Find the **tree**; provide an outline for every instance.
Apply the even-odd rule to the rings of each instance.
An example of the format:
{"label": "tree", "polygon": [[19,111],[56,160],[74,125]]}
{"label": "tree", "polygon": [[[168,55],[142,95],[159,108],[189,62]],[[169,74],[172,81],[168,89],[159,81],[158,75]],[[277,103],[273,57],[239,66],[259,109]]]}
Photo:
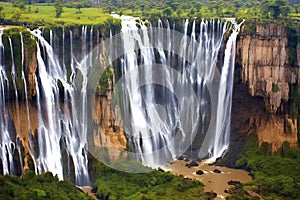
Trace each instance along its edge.
{"label": "tree", "polygon": [[294,5],[296,13],[297,15],[299,12],[300,4],[296,4]]}
{"label": "tree", "polygon": [[283,6],[280,8],[282,16],[287,17],[289,13],[291,13],[293,10],[294,9],[290,6]]}
{"label": "tree", "polygon": [[12,6],[15,7],[20,7],[18,6],[22,3],[20,2],[24,3],[20,0],[12,0],[11,3],[12,1]]}
{"label": "tree", "polygon": [[21,16],[22,15],[18,12],[14,14],[11,18],[12,20],[18,22],[20,20]]}
{"label": "tree", "polygon": [[54,5],[56,12],[56,16],[54,17],[59,18],[63,12],[63,6],[60,0],[56,0],[54,4]]}
{"label": "tree", "polygon": [[135,8],[136,10],[137,8],[134,2],[129,2],[126,7],[130,9],[132,12],[133,14],[135,12]]}
{"label": "tree", "polygon": [[288,4],[287,0],[267,0],[262,3],[264,9],[267,13],[271,12],[272,18],[277,19],[280,15],[281,14],[286,14],[286,15],[289,13],[283,13],[281,12],[286,11],[285,6],[288,6]]}
{"label": "tree", "polygon": [[23,2],[21,2],[18,7],[20,7],[18,8],[22,11],[25,11],[26,10],[25,3]]}
{"label": "tree", "polygon": [[210,5],[211,12],[213,12],[213,9],[215,9],[217,15],[219,15],[219,12],[221,7],[224,3],[222,0],[218,1],[217,0],[213,0]]}
{"label": "tree", "polygon": [[166,17],[170,17],[172,13],[172,8],[171,7],[167,7],[162,11],[163,15],[165,15]]}
{"label": "tree", "polygon": [[80,9],[84,6],[80,3],[79,2],[76,6],[76,9],[78,9],[78,12],[76,13],[81,13],[81,10]]}
{"label": "tree", "polygon": [[3,6],[0,6],[0,18],[2,18],[2,14]]}

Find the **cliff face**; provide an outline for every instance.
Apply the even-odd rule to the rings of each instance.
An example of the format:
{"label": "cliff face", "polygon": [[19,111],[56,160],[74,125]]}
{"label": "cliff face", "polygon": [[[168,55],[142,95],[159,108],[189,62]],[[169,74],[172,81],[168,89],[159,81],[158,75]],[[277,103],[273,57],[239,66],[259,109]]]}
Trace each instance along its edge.
{"label": "cliff face", "polygon": [[25,74],[27,82],[27,90],[28,96],[30,96],[31,97],[36,95],[36,75],[35,75],[37,68],[37,52],[35,51],[28,51],[25,47],[24,52],[24,58]]}
{"label": "cliff face", "polygon": [[252,97],[259,97],[263,98],[265,114],[259,116],[255,114],[248,116],[249,120],[249,125],[253,125],[258,135],[259,143],[266,142],[271,143],[273,152],[278,149],[284,141],[288,141],[291,146],[296,146],[298,129],[297,126],[297,120],[288,115],[290,96],[290,86],[297,84],[300,77],[299,69],[300,63],[300,47],[298,43],[297,52],[297,62],[292,65],[290,62],[289,44],[287,27],[282,25],[269,24],[264,26],[260,25],[256,25],[256,29],[255,33],[248,33],[242,29],[237,45],[237,66],[239,73],[238,75],[243,84],[247,84],[247,89]]}
{"label": "cliff face", "polygon": [[[9,172],[20,176],[28,168],[34,169],[35,159],[42,152],[39,152],[39,134],[37,134],[40,127],[40,116],[44,117],[46,126],[48,125],[48,117],[47,113],[39,113],[37,92],[39,91],[41,103],[41,110],[49,111],[43,103],[43,92],[41,88],[41,78],[38,65],[38,56],[37,39],[31,35],[28,31],[21,28],[4,30],[0,36],[3,40],[2,47],[3,55],[0,59],[4,67],[0,69],[5,71],[8,76],[0,76],[3,86],[7,83],[8,87],[0,87],[1,91],[5,94],[0,100],[2,114],[0,117],[1,123],[1,128],[5,126],[11,139],[6,139],[14,143],[18,143],[18,152],[12,144],[13,158],[13,165],[17,168]],[[105,147],[109,147],[113,146],[122,149],[126,148],[127,141],[123,130],[121,121],[118,112],[118,108],[115,113],[111,109],[112,82],[109,83],[104,81],[104,85],[99,85],[99,91],[92,95],[94,106],[90,113],[92,114],[93,130],[90,132],[93,133],[95,146]],[[100,43],[104,33],[99,29],[90,29],[90,32],[83,37],[84,28],[76,27],[71,30],[65,30],[66,37],[53,37],[52,42],[56,44],[58,48],[53,47],[53,51],[58,55],[57,59],[58,63],[64,61],[67,72],[73,62],[70,61],[72,57],[80,58],[83,53],[83,48],[77,48],[77,46],[85,46],[84,51],[88,51]],[[70,109],[66,109],[68,101],[63,101],[65,93],[63,85],[57,83],[58,90],[56,92],[58,101],[56,108],[60,113],[64,113],[69,116]],[[65,141],[62,137],[60,141],[60,145],[62,153],[62,159],[63,165],[69,166],[73,161],[71,157],[65,152]],[[16,97],[13,82],[13,72],[12,74],[13,62],[16,70],[16,85],[18,97]],[[49,51],[46,55],[46,50],[39,44],[42,51],[42,56],[45,60],[50,62]],[[74,168],[71,168],[64,174],[71,179],[74,180]],[[75,47],[71,53],[69,44],[72,30],[74,33],[72,42]],[[50,44],[50,32],[44,31],[44,37]],[[3,168],[2,163],[3,160],[0,154],[0,174],[3,174]],[[64,29],[53,30],[54,35],[60,35]],[[21,43],[20,31],[24,37]],[[105,66],[105,60],[102,60],[101,66]],[[63,39],[65,49],[61,48]],[[24,51],[22,51],[21,44],[24,44]],[[9,158],[8,154],[3,156],[3,158]],[[12,48],[10,48],[10,41],[11,39]],[[65,75],[70,76],[70,72]],[[4,148],[2,142],[0,146]],[[59,52],[65,50],[65,53]],[[0,136],[1,142],[3,138]],[[24,77],[21,76],[24,72]],[[63,122],[60,126],[63,127]]]}
{"label": "cliff face", "polygon": [[125,150],[127,142],[123,128],[123,123],[121,119],[121,115],[120,111],[118,107],[114,108],[112,106],[112,94],[115,81],[115,74],[112,68],[107,67],[106,60],[106,55],[107,53],[104,45],[102,45],[101,48],[102,49],[99,58],[100,66],[103,66],[104,71],[100,77],[96,87],[96,91],[93,102],[92,120],[94,125],[92,142],[97,149],[106,148],[110,159],[115,160],[119,158],[120,154],[120,149]]}
{"label": "cliff face", "polygon": [[115,148],[125,149],[127,141],[123,129],[122,120],[120,120],[120,113],[117,109],[113,110],[111,103],[112,99],[112,84],[106,89],[104,93],[99,92],[100,90],[100,85],[98,85],[97,92],[94,98],[93,123],[97,125],[93,132],[94,137],[93,141],[96,147],[106,147],[108,150],[109,155],[110,153],[110,158],[118,158],[118,150],[114,151]]}

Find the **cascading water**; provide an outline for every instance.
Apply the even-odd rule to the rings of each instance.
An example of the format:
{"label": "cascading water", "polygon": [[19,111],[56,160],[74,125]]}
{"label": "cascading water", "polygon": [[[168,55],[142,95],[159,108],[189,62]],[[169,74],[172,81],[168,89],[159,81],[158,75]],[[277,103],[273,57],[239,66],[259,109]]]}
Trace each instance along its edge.
{"label": "cascading water", "polygon": [[[36,173],[41,173],[46,171],[50,171],[57,175],[61,179],[66,177],[74,181],[76,185],[90,185],[88,170],[86,128],[86,89],[83,87],[76,87],[74,80],[74,76],[81,71],[86,81],[87,61],[86,62],[87,55],[92,47],[87,44],[94,40],[87,37],[87,28],[85,25],[82,30],[82,39],[75,42],[80,42],[82,47],[78,55],[74,56],[73,42],[76,40],[71,30],[63,34],[64,38],[59,38],[54,31],[49,30],[49,43],[44,37],[42,31],[38,29],[30,32],[36,39],[38,69],[35,74],[35,82],[36,94],[34,99],[28,96],[28,81],[25,74],[25,50],[22,33],[20,33],[20,52],[21,56],[17,56],[21,60],[16,65],[12,38],[7,37],[10,51],[11,62],[7,66],[5,65],[4,48],[2,40],[2,29],[0,32],[0,90],[1,94],[0,105],[1,110],[0,117],[0,148],[1,146],[0,159],[1,173],[6,174],[12,174],[21,175],[16,173],[15,164],[18,164],[18,169],[23,169],[23,162],[20,139],[24,140],[28,139],[27,153],[29,153],[33,161]],[[23,128],[28,126],[28,130],[20,130],[20,111],[19,100],[23,105],[22,100],[24,100],[25,115],[23,115],[26,126],[22,125]],[[64,52],[61,59],[57,55],[61,50],[60,46],[63,45],[63,52],[66,47],[65,34],[69,32],[70,44],[70,54]],[[29,113],[33,110],[37,109],[37,122],[32,122],[31,116],[35,120],[34,113]],[[15,113],[11,115],[7,112],[12,108],[7,106],[7,102],[12,105]],[[7,76],[7,72],[11,72],[11,81]],[[12,115],[15,116],[14,121],[14,125],[12,122]],[[15,95],[8,97],[10,92]],[[37,125],[37,127],[32,127],[32,123]],[[21,157],[16,161],[16,155]],[[65,65],[68,61],[69,66]],[[90,36],[92,37],[92,28]],[[20,77],[21,83],[18,82]],[[21,69],[19,74],[18,70]]]}
{"label": "cascading water", "polygon": [[[38,130],[39,138],[39,155],[35,155],[37,171],[39,173],[46,171],[51,171],[62,179],[63,177],[63,171],[62,148],[67,152],[68,159],[71,157],[75,173],[75,183],[78,185],[88,185],[89,183],[87,164],[87,143],[82,126],[87,122],[80,118],[81,113],[77,108],[77,103],[75,98],[81,91],[77,91],[73,83],[68,80],[67,71],[64,64],[60,64],[57,57],[54,53],[54,50],[51,46],[45,39],[39,30],[36,30],[31,33],[38,39],[38,52],[37,50],[39,74],[37,74],[40,80],[37,85],[37,98],[39,114],[39,126]],[[58,82],[60,83],[64,91],[64,95],[62,98],[59,92],[60,90]],[[47,59],[43,59],[41,52],[41,47],[46,53]],[[74,74],[77,72],[73,71],[70,74]],[[82,41],[86,44],[86,39]],[[73,65],[72,70],[76,70]],[[46,116],[41,114],[46,112]],[[63,147],[59,146],[63,143]],[[69,170],[70,166],[66,166]],[[51,43],[54,44],[55,40]],[[70,164],[70,160],[67,162]]]}
{"label": "cascading water", "polygon": [[0,96],[1,94],[0,103],[0,107],[1,111],[0,116],[0,121],[1,125],[0,130],[0,146],[1,152],[0,157],[2,161],[3,170],[3,174],[14,174],[15,172],[14,168],[13,155],[15,148],[15,143],[13,142],[11,133],[9,132],[8,115],[6,108],[6,103],[5,99],[6,91],[7,93],[9,87],[8,82],[6,71],[4,64],[4,48],[2,40],[2,30],[0,30],[0,63],[0,73],[1,71],[0,78]]}
{"label": "cascading water", "polygon": [[[122,94],[121,102],[123,111],[128,118],[123,119],[128,141],[136,153],[136,158],[148,166],[155,167],[168,163],[189,149],[201,159],[208,156],[214,159],[218,157],[228,148],[230,123],[232,85],[233,81],[235,42],[238,32],[238,28],[231,28],[226,21],[202,20],[199,25],[193,21],[190,38],[188,34],[190,21],[186,20],[184,24],[184,34],[179,34],[172,31],[169,22],[164,30],[162,21],[158,20],[158,28],[148,28],[143,24],[137,28],[135,19],[122,17],[123,51],[127,53],[121,58],[121,75],[127,77],[118,91]],[[32,102],[28,96],[24,62],[24,45],[21,33],[21,81],[23,90],[19,95],[17,85],[17,77],[11,38],[9,38],[11,57],[11,67],[12,87],[10,85],[4,60],[4,49],[2,41],[2,31],[0,31],[0,112],[0,156],[3,174],[15,174],[14,152],[18,151],[21,156],[19,145],[10,129],[11,124],[6,105],[8,91],[13,90],[15,107],[19,107],[18,100],[24,94],[29,140],[29,152],[33,160],[36,173],[51,171],[61,179],[71,176],[73,170],[75,175],[74,180],[76,185],[89,185],[87,150],[88,107],[88,87],[89,67],[95,62],[88,54],[96,43],[100,42],[100,34],[98,29],[92,27],[82,26],[79,40],[72,30],[63,29],[62,40],[50,29],[48,42],[39,29],[30,32],[37,40],[37,57],[38,69],[35,74],[36,82],[36,93],[35,102],[38,115],[36,134],[32,132],[30,113],[29,107]],[[217,64],[222,47],[225,33],[229,34],[224,55],[224,63]],[[78,88],[75,78],[79,73],[82,78]],[[19,121],[15,125],[16,132],[20,134]],[[76,36],[80,43],[81,48],[76,48]],[[200,135],[200,139],[195,142],[196,134]],[[65,50],[69,44],[69,53]],[[97,47],[97,55],[101,53]],[[66,38],[68,34],[70,43]],[[113,55],[119,50],[115,49]],[[97,38],[93,40],[95,34]]]}
{"label": "cascading water", "polygon": [[[234,25],[234,22],[223,20],[202,20],[197,26],[195,20],[192,25],[191,36],[188,36],[190,22],[186,20],[184,24],[184,33],[179,36],[171,30],[167,22],[167,29],[163,29],[162,22],[158,20],[158,28],[148,28],[142,23],[137,26],[137,20],[133,18],[122,16],[123,49],[125,53],[122,59],[122,77],[131,77],[123,79],[121,90],[123,112],[126,117],[124,128],[131,147],[143,164],[152,167],[157,167],[168,163],[189,149],[195,157],[203,158],[209,158],[214,160],[222,155],[229,145],[229,140],[231,109],[231,102],[234,66],[236,38],[239,30],[239,25]],[[220,53],[224,55],[224,62],[218,60]],[[224,45],[224,37],[225,33],[230,36]],[[226,45],[225,53],[221,48]]]}

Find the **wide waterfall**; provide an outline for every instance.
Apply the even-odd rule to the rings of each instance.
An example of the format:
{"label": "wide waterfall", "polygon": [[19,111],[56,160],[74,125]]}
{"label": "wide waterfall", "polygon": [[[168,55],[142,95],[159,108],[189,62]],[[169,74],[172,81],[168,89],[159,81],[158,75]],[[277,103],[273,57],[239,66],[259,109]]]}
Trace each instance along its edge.
{"label": "wide waterfall", "polygon": [[172,30],[176,27],[166,22],[165,27],[159,19],[157,28],[152,27],[148,28],[150,22],[144,22],[134,18],[122,16],[122,33],[123,49],[113,53],[112,60],[121,55],[121,76],[117,84],[116,95],[122,109],[124,126],[130,146],[131,154],[145,165],[155,168],[169,163],[184,153],[188,153],[194,158],[214,160],[222,155],[229,147],[229,142],[231,111],[231,106],[236,40],[239,28],[234,21],[226,20],[204,20],[190,23],[187,19],[183,26],[183,34]]}
{"label": "wide waterfall", "polygon": [[[111,65],[116,73],[113,87],[111,111],[118,110],[128,144],[126,155],[140,161],[145,165],[155,168],[166,164],[185,153],[195,158],[208,158],[215,159],[221,156],[229,145],[231,105],[236,39],[240,27],[228,20],[207,20],[183,21],[183,33],[174,31],[176,24],[163,23],[159,19],[157,27],[152,27],[150,23],[123,16],[121,33],[110,38],[98,45],[103,39],[99,29],[86,26],[75,29],[62,28],[61,32],[53,30],[45,31],[41,28],[29,32],[36,43],[36,69],[29,77],[28,58],[29,54],[25,47],[26,43],[22,32],[14,35],[14,39],[9,36],[3,37],[4,31],[0,29],[0,173],[21,175],[23,168],[33,167],[36,173],[51,171],[61,179],[66,178],[72,180],[77,185],[89,185],[88,160],[88,151],[92,151],[88,142],[90,132],[92,106],[91,100],[96,92],[89,87],[98,83],[100,74],[94,73],[93,69],[99,66],[100,57],[109,52],[104,60],[105,65]],[[103,70],[107,66],[100,66]],[[90,79],[94,75],[97,79]]]}

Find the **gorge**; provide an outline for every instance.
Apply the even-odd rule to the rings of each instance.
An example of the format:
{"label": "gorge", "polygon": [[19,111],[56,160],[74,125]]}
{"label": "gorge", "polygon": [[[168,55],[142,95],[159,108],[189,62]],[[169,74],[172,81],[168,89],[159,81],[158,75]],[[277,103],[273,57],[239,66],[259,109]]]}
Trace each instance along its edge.
{"label": "gorge", "polygon": [[[140,40],[127,41],[126,52],[131,52],[115,62],[104,60],[106,49],[101,45],[105,38],[110,36],[110,31],[91,26],[28,30],[15,28],[1,30],[0,54],[1,64],[1,132],[0,137],[1,153],[0,174],[15,174],[20,176],[24,169],[33,169],[37,173],[51,171],[59,177],[71,180],[77,185],[89,185],[88,164],[88,152],[91,145],[100,146],[116,146],[121,149],[135,149],[139,160],[144,164],[150,166],[159,166],[176,158],[187,151],[191,157],[206,158],[211,157],[218,158],[228,148],[230,127],[228,120],[232,117],[231,130],[233,140],[247,134],[257,134],[259,143],[268,142],[275,153],[286,140],[294,148],[298,142],[298,84],[300,60],[300,45],[296,44],[296,54],[290,55],[290,48],[294,48],[289,38],[289,31],[287,27],[279,24],[255,25],[255,30],[249,33],[246,29],[247,23],[242,28],[240,34],[222,21],[199,21],[195,22],[186,20],[183,29],[183,35],[188,37],[180,37],[179,41],[169,42],[172,38],[171,24],[159,21],[157,30],[153,29],[160,37],[156,41],[146,29],[147,24],[141,23],[141,30],[133,31],[131,36]],[[134,81],[162,83],[148,74],[159,74],[169,78],[171,83],[163,82],[169,89],[145,86],[137,93],[131,79],[123,82],[127,84],[121,96],[125,99],[115,111],[110,108],[116,104],[113,89],[121,74],[126,75],[126,70],[137,70],[139,65],[150,66],[151,71],[137,71],[145,74],[146,80],[133,73]],[[96,88],[92,96],[89,91],[88,68],[94,64],[95,60],[101,63],[103,78],[94,82]],[[215,80],[211,73],[220,70],[220,81],[226,71],[221,68],[226,66],[231,70],[226,77],[223,90],[197,80],[204,78]],[[184,96],[191,93],[193,98],[183,99],[184,110],[180,110],[178,97],[170,95],[176,91],[176,87],[181,87],[186,91],[178,94]],[[200,128],[191,126],[199,120],[204,132],[211,129],[207,126],[213,122],[215,131],[199,136],[193,135],[194,130]],[[193,66],[218,67],[202,70],[209,75],[195,78],[197,71],[189,71],[181,70]],[[179,142],[183,141],[183,149],[175,149],[165,136],[173,133],[180,136],[175,146],[180,146]],[[158,67],[168,65],[181,72],[179,76],[171,70],[156,70],[151,64],[154,60]],[[138,51],[132,52],[133,46],[140,41],[149,49],[140,47]],[[113,65],[121,66],[123,70],[107,68],[107,62]],[[147,154],[163,147],[168,147],[156,155]],[[162,98],[148,96],[154,91],[162,94]],[[184,78],[198,81],[190,88],[190,82],[185,82]],[[231,117],[230,115],[232,84],[234,88]],[[88,142],[88,132],[92,133],[93,145]],[[130,113],[129,119],[119,117],[125,113]],[[231,55],[235,48],[235,37],[237,37],[236,54]],[[195,60],[190,58],[196,55],[205,56]],[[170,87],[176,78],[180,84]],[[217,95],[217,107],[211,105]],[[176,54],[187,59],[187,62],[177,58]],[[203,49],[216,53],[206,55]],[[202,106],[209,103],[212,111]],[[152,129],[144,129],[143,122]],[[227,51],[226,43],[233,49]],[[188,138],[183,138],[187,134],[193,134]],[[109,152],[109,156],[114,156],[115,152]],[[235,58],[236,71],[233,67]],[[295,30],[299,32],[299,24]],[[91,50],[96,57],[90,55]],[[140,113],[137,117],[132,113]],[[161,27],[167,28],[160,32]],[[170,111],[177,108],[177,112]],[[116,33],[120,30],[112,30]],[[194,97],[200,104],[196,103]]]}

